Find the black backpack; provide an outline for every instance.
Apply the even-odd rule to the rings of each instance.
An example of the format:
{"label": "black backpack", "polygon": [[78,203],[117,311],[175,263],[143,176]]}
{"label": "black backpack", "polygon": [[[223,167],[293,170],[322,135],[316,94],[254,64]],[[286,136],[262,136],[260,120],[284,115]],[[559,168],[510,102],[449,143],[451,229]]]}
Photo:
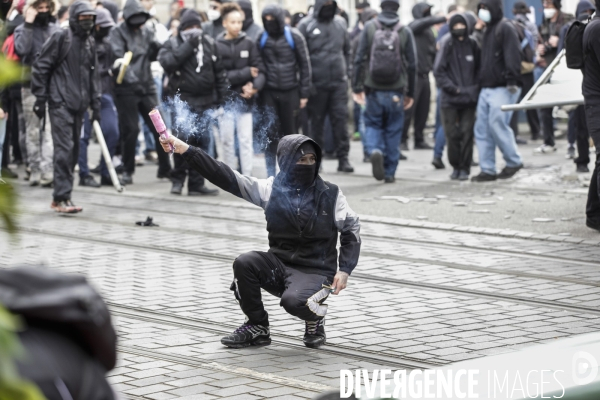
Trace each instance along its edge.
{"label": "black backpack", "polygon": [[578,20],[574,21],[568,29],[564,40],[564,44],[566,55],[566,59],[567,67],[571,69],[582,69],[584,66],[585,59],[587,55],[586,49],[584,47],[583,40],[584,32],[591,18],[584,22]]}
{"label": "black backpack", "polygon": [[0,270],[0,303],[11,312],[22,317],[28,325],[51,330],[67,336],[97,360],[107,371],[113,369],[116,363],[116,333],[112,325],[110,315],[106,305],[96,290],[89,285],[84,276],[71,274],[61,274],[45,268],[20,267],[12,269]]}
{"label": "black backpack", "polygon": [[374,21],[376,28],[372,41],[369,66],[369,71],[372,81],[379,84],[392,84],[400,79],[403,66],[403,62],[401,54],[401,42],[399,32],[403,28],[400,22],[391,28],[383,26],[376,18]]}

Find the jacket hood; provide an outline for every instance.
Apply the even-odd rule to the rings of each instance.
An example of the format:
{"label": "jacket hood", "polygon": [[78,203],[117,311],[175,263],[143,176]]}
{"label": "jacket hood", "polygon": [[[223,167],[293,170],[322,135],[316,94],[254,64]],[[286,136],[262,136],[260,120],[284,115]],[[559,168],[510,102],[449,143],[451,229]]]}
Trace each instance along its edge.
{"label": "jacket hood", "polygon": [[320,168],[322,157],[322,150],[318,144],[307,136],[300,134],[285,135],[280,141],[277,150],[277,161],[281,172],[278,174],[276,179],[279,178],[278,182],[281,183],[283,178],[287,175],[293,166],[293,160],[298,149],[304,142],[311,142],[314,146],[316,150],[316,166],[315,179],[318,175],[318,172]]}
{"label": "jacket hood", "polygon": [[578,4],[576,10],[576,17],[577,17],[587,10],[596,10],[596,8],[590,1],[586,0],[581,0]]}
{"label": "jacket hood", "polygon": [[370,20],[372,18],[378,15],[378,13],[376,10],[369,8],[365,9],[364,10],[360,15],[360,19],[362,22],[364,24]]}
{"label": "jacket hood", "polygon": [[60,5],[57,0],[27,0],[26,4],[22,11],[24,11],[29,7],[36,7],[41,3],[46,2],[47,4],[48,2],[50,15],[55,15],[55,13],[59,11]]}
{"label": "jacket hood", "polygon": [[[316,0],[314,5],[313,12],[313,16],[318,17],[319,13],[320,13],[321,9],[326,2],[330,0]],[[337,5],[336,1],[333,1],[334,6],[335,5],[337,11]]]}
{"label": "jacket hood", "polygon": [[481,0],[479,4],[481,5],[485,5],[490,12],[492,17],[491,24],[494,24],[498,22],[503,19],[504,15],[503,11],[502,0]]}
{"label": "jacket hood", "polygon": [[77,25],[78,17],[81,15],[93,15],[95,18],[97,14],[92,7],[90,2],[83,0],[78,0],[72,4],[69,9],[69,22],[70,26]]}
{"label": "jacket hood", "polygon": [[149,18],[151,17],[150,16],[148,12],[142,7],[139,1],[140,0],[127,0],[127,1],[123,9],[123,19],[126,21],[133,16],[139,14],[144,14]]}
{"label": "jacket hood", "polygon": [[264,7],[261,16],[263,21],[263,25],[265,25],[265,17],[268,15],[272,15],[279,24],[280,31],[283,32],[285,25],[285,17],[283,9],[279,5],[271,4]]}
{"label": "jacket hood", "polygon": [[472,11],[468,11],[464,13],[464,14],[467,24],[469,35],[473,34],[477,20],[477,16]]}
{"label": "jacket hood", "polygon": [[248,0],[238,0],[237,2],[244,13],[245,18],[244,22],[245,22],[245,25],[250,25],[253,21],[253,11],[251,2]]}
{"label": "jacket hood", "polygon": [[433,7],[431,5],[427,3],[419,3],[414,6],[412,10],[412,14],[415,19],[420,19],[424,18],[425,11]]}
{"label": "jacket hood", "polygon": [[466,18],[464,14],[454,14],[450,19],[448,23],[448,26],[451,31],[453,29],[452,28],[455,24],[460,23],[461,23],[465,24],[467,28],[467,32],[471,32],[471,28],[469,20]]}
{"label": "jacket hood", "polygon": [[109,11],[114,22],[117,23],[118,19],[119,8],[117,4],[112,1],[108,0],[102,0],[102,6]]}

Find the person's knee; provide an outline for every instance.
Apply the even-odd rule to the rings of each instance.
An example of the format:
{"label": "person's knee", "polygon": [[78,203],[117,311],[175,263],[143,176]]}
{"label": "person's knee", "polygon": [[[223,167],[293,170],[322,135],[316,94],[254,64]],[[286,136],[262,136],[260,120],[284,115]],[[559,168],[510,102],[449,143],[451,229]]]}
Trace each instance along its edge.
{"label": "person's knee", "polygon": [[244,273],[252,267],[256,262],[259,257],[258,253],[254,251],[244,253],[240,255],[234,260],[233,264],[234,276],[238,277]]}
{"label": "person's knee", "polygon": [[287,313],[291,314],[291,315],[299,317],[306,312],[307,308],[307,300],[299,298],[293,293],[288,292],[284,292],[283,297],[282,295],[280,305],[285,309]]}

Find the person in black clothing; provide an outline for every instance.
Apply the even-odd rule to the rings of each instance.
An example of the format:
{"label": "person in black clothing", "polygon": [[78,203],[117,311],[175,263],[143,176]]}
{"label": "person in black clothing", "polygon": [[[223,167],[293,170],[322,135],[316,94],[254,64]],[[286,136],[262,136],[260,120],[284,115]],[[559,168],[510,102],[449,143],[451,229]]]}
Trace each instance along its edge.
{"label": "person in black clothing", "polygon": [[[314,141],[303,135],[290,135],[281,139],[278,146],[277,157],[280,170],[277,176],[266,179],[258,179],[242,175],[223,164],[214,160],[199,148],[192,147],[172,136],[169,141],[191,166],[217,186],[264,209],[269,240],[269,252],[252,251],[238,256],[233,264],[234,280],[231,288],[246,317],[246,322],[231,334],[222,338],[221,343],[229,347],[239,348],[254,345],[266,345],[271,342],[268,315],[261,300],[261,288],[282,299],[280,305],[289,313],[305,321],[304,344],[308,347],[318,347],[325,343],[324,318],[328,308],[324,302],[330,293],[337,295],[346,287],[348,278],[357,264],[360,252],[360,224],[357,214],[353,212],[338,186],[322,180],[318,173],[321,162],[321,149]],[[339,233],[340,245],[339,258],[336,248]],[[163,148],[169,149],[167,141],[162,140]]]}
{"label": "person in black clothing", "polygon": [[244,18],[243,23],[242,30],[255,44],[259,39],[263,32],[263,28],[254,22],[253,15],[252,3],[248,0],[237,0],[237,2],[241,8],[244,14]]}
{"label": "person in black clothing", "polygon": [[278,144],[281,137],[292,134],[297,133],[296,120],[300,109],[305,107],[309,97],[311,74],[310,60],[304,36],[294,28],[285,26],[283,9],[277,5],[267,5],[262,12],[262,18],[265,31],[261,37],[258,44],[265,67],[266,82],[265,88],[261,93],[262,102],[274,112],[277,118],[275,126],[268,134],[269,142],[265,150],[265,156],[268,176],[275,176],[276,170],[275,158]]}
{"label": "person in black clothing", "polygon": [[[135,151],[139,129],[139,114],[143,118],[157,140],[158,135],[148,115],[151,110],[158,106],[157,90],[150,67],[152,61],[156,60],[160,44],[156,39],[153,31],[144,24],[150,17],[137,0],[127,0],[123,12],[124,21],[110,31],[109,40],[115,60],[113,67],[118,69],[123,63],[123,58],[126,52],[133,52],[133,58],[126,70],[123,82],[115,85],[115,99],[119,117],[119,125],[124,171],[121,179],[126,184],[133,184],[132,176],[135,171]],[[168,155],[159,150],[159,159],[158,178],[170,178],[171,172],[171,167]]]}
{"label": "person in black clothing", "polygon": [[350,43],[345,20],[341,16],[336,16],[337,2],[330,0],[316,0],[313,14],[300,22],[298,29],[305,38],[310,56],[312,71],[312,87],[308,107],[311,120],[311,136],[322,148],[324,144],[324,123],[327,115],[331,123],[334,140],[336,157],[338,158],[338,172],[355,172],[348,160],[349,147],[349,140],[347,128],[348,110],[348,79],[350,60]]}
{"label": "person in black clothing", "polygon": [[201,27],[204,33],[214,39],[218,38],[224,31],[225,29],[222,24],[221,9],[223,1],[221,0],[210,0],[209,5],[209,9],[207,14],[209,21],[202,23]]}
{"label": "person in black clothing", "polygon": [[585,102],[585,109],[588,131],[596,146],[596,161],[589,188],[587,205],[586,210],[586,225],[591,228],[600,231],[600,38],[600,16],[597,12],[595,16],[585,29],[583,40],[583,48],[587,56],[586,57],[583,71],[584,77],[583,79],[582,90]]}
{"label": "person in black clothing", "polygon": [[[199,14],[194,10],[188,10],[183,14],[177,37],[172,37],[164,44],[159,53],[158,59],[170,79],[168,90],[171,95],[178,93],[182,101],[186,101],[192,112],[200,119],[203,113],[222,102],[225,98],[230,84],[227,78],[227,71],[223,68],[222,60],[214,40],[200,29],[201,21]],[[189,196],[208,195],[217,195],[219,190],[206,188],[203,176],[189,166],[181,155],[175,153],[174,158],[175,167],[172,176],[173,185],[170,193],[180,195],[186,178],[189,172],[188,191]],[[181,132],[175,125],[175,134],[185,139],[190,143],[199,147],[208,152],[212,142],[210,132],[197,136],[187,136],[187,132]]]}
{"label": "person in black clothing", "polygon": [[33,66],[32,75],[32,92],[40,105],[48,103],[54,149],[54,190],[51,208],[58,212],[75,213],[82,211],[82,207],[77,207],[70,201],[73,184],[73,171],[78,159],[79,143],[84,112],[91,106],[93,121],[100,121],[100,83],[97,66],[95,43],[90,35],[94,27],[96,14],[88,1],[78,0],[70,8],[69,29],[56,31],[43,46],[39,56]]}
{"label": "person in black clothing", "polygon": [[451,37],[443,45],[436,58],[434,70],[437,85],[440,89],[441,103],[441,117],[447,139],[448,153],[448,159],[454,170],[451,176],[453,180],[468,180],[471,166],[473,151],[473,142],[476,105],[479,93],[479,84],[480,50],[475,40],[470,37],[469,21],[464,14],[455,14],[450,18],[449,25]]}
{"label": "person in black clothing", "polygon": [[416,18],[408,26],[413,32],[417,55],[417,77],[414,98],[414,104],[405,114],[402,138],[403,143],[408,143],[408,133],[412,121],[414,125],[414,149],[433,149],[430,145],[426,143],[423,134],[429,113],[431,100],[431,91],[430,87],[429,74],[432,70],[436,54],[436,40],[433,32],[432,27],[437,24],[446,22],[446,17],[442,16],[431,16],[432,5],[425,3],[417,3],[412,10],[413,17]]}

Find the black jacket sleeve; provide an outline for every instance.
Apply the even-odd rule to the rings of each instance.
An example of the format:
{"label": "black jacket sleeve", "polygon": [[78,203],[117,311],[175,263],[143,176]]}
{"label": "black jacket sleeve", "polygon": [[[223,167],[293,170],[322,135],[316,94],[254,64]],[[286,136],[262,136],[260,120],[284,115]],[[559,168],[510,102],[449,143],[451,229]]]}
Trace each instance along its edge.
{"label": "black jacket sleeve", "polygon": [[407,90],[406,95],[409,97],[414,98],[415,87],[416,83],[417,59],[417,55],[413,32],[410,28],[405,28],[407,35],[406,45],[404,48],[403,58],[407,71]]}
{"label": "black jacket sleeve", "polygon": [[508,23],[502,23],[497,29],[502,29],[500,37],[501,39],[505,68],[505,75],[508,86],[512,86],[517,85],[520,80],[521,72],[521,57],[520,42],[516,30]]}
{"label": "black jacket sleeve", "polygon": [[303,99],[308,98],[310,94],[311,76],[311,67],[308,49],[304,36],[294,29],[292,29],[292,34],[294,38],[296,57],[299,66],[300,76],[300,98]]}
{"label": "black jacket sleeve", "polygon": [[362,32],[358,41],[358,45],[354,59],[354,65],[353,72],[352,80],[353,93],[360,93],[364,91],[365,69],[366,71],[367,54],[369,46],[368,39],[367,27],[366,25]]}
{"label": "black jacket sleeve", "polygon": [[258,49],[255,45],[251,45],[249,50],[250,64],[252,66],[258,68],[259,72],[258,76],[253,79],[253,84],[254,88],[260,91],[264,88],[266,81],[265,70],[265,66],[262,60],[262,58]]}
{"label": "black jacket sleeve", "polygon": [[414,34],[419,34],[437,24],[443,23],[447,21],[445,16],[431,16],[429,17],[417,19],[413,21],[408,25]]}
{"label": "black jacket sleeve", "polygon": [[209,43],[212,49],[213,61],[213,69],[215,78],[215,82],[218,99],[216,100],[219,102],[223,101],[226,98],[228,89],[230,85],[227,74],[227,70],[224,68],[222,58],[219,53],[218,48],[215,42],[211,40]]}
{"label": "black jacket sleeve", "polygon": [[20,58],[22,59],[29,55],[32,50],[33,46],[33,24],[25,22],[22,27],[15,29],[14,40],[15,51]]}
{"label": "black jacket sleeve", "polygon": [[442,44],[443,47],[437,53],[435,62],[434,67],[434,74],[436,81],[438,87],[443,90],[449,93],[457,93],[459,88],[457,84],[450,79],[448,72],[448,68],[449,64],[448,59],[448,49],[449,43],[448,42]]}
{"label": "black jacket sleeve", "polygon": [[182,154],[183,157],[190,167],[198,172],[209,181],[220,188],[236,196],[241,198],[242,196],[234,171],[228,166],[222,162],[217,161],[201,149],[197,147],[190,146],[186,152]]}
{"label": "black jacket sleeve", "polygon": [[158,54],[158,60],[161,65],[167,74],[171,74],[180,68],[189,57],[193,54],[194,50],[192,46],[187,42],[180,43],[177,48],[173,49],[171,39],[164,43]]}
{"label": "black jacket sleeve", "polygon": [[[126,52],[129,51],[126,40],[123,36],[120,26],[112,29],[109,35],[109,39],[112,51],[115,59],[123,58]],[[123,81],[127,84],[134,84],[139,83],[139,80],[132,68],[127,68]]]}
{"label": "black jacket sleeve", "polygon": [[[91,98],[90,99],[90,105],[92,109],[96,111],[100,111],[101,105],[102,88],[101,84],[100,75],[100,71],[97,53],[98,52],[94,51],[94,58],[93,62],[94,64],[94,69],[90,81],[91,88],[90,89]],[[94,48],[95,51],[95,45]]]}
{"label": "black jacket sleeve", "polygon": [[352,66],[351,68],[352,60],[352,48],[349,33],[345,29],[344,44],[343,52],[346,65],[346,70],[347,76],[349,79],[352,75]]}
{"label": "black jacket sleeve", "polygon": [[36,61],[32,66],[31,85],[32,94],[35,95],[38,100],[46,102],[49,96],[48,90],[52,72],[55,64],[57,62],[60,55],[60,48],[61,38],[63,31],[60,30],[53,33],[44,44]]}

